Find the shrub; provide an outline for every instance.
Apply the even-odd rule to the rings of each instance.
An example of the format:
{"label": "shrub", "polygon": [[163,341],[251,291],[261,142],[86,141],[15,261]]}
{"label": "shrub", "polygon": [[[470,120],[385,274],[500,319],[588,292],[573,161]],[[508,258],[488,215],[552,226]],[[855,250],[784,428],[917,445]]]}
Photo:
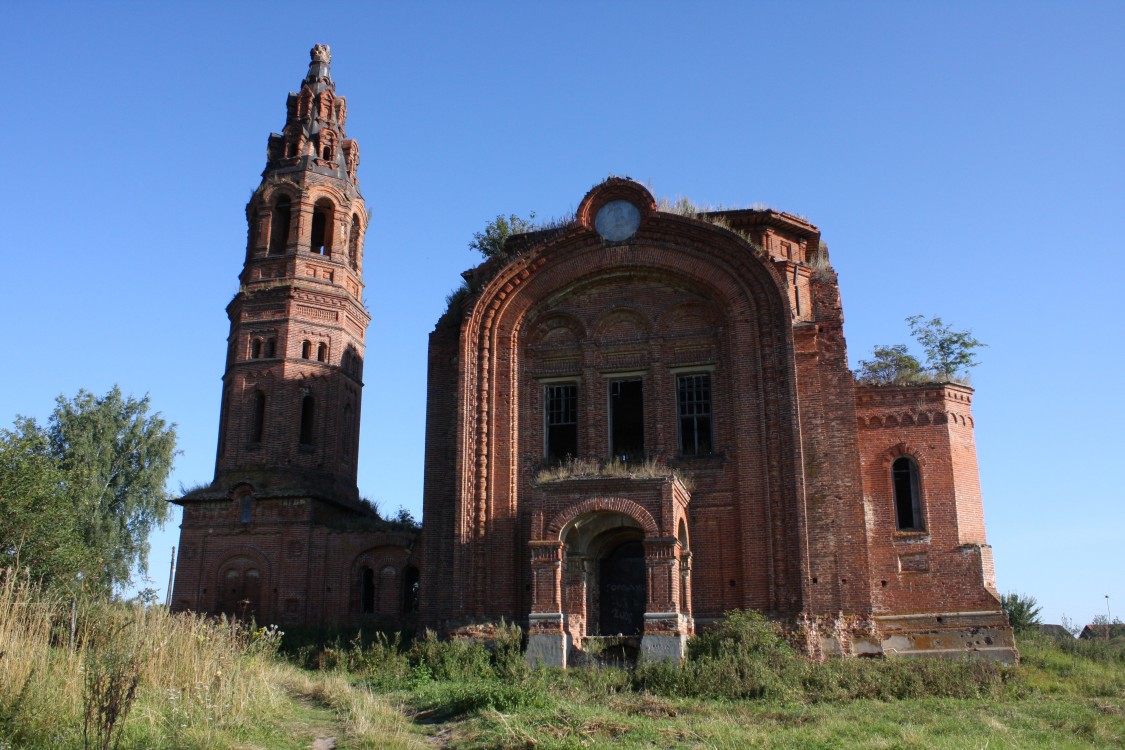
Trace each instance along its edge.
{"label": "shrub", "polygon": [[751,610],[733,610],[725,613],[724,618],[716,627],[693,638],[689,643],[689,658],[693,659],[732,656],[764,655],[774,653],[792,653],[792,650],[776,630],[773,624],[759,612]]}
{"label": "shrub", "polygon": [[1002,609],[1007,616],[1011,627],[1018,633],[1028,631],[1039,625],[1041,608],[1034,597],[1011,592],[1002,596],[1001,601]]}
{"label": "shrub", "polygon": [[493,674],[490,656],[483,644],[475,640],[440,640],[432,630],[427,630],[420,639],[415,640],[407,654],[411,665],[415,670],[415,674],[424,674],[435,680],[441,681],[480,680],[491,678]]}

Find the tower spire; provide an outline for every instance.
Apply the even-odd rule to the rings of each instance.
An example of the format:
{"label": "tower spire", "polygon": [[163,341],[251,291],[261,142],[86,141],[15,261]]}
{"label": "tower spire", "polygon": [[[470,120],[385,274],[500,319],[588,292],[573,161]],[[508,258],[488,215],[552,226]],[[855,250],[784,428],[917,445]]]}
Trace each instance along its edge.
{"label": "tower spire", "polygon": [[288,94],[286,124],[281,134],[270,134],[267,150],[267,164],[263,176],[276,172],[297,169],[310,169],[358,184],[356,173],[359,162],[359,150],[356,142],[347,138],[345,128],[347,110],[345,98],[336,96],[334,83],[330,74],[331,52],[327,45],[317,44],[310,51],[310,60],[308,72],[298,92]]}

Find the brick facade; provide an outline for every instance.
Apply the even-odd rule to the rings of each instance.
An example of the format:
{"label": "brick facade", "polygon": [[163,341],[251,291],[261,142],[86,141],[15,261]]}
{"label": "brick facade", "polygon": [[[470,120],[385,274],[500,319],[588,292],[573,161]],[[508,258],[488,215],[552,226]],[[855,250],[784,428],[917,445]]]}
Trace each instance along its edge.
{"label": "brick facade", "polygon": [[508,239],[506,259],[494,258],[466,274],[468,292],[455,300],[430,336],[424,491],[425,550],[414,532],[381,524],[359,503],[355,483],[364,334],[369,317],[361,303],[364,230],[368,219],[355,175],[359,148],[344,135],[345,100],[334,95],[325,49],[317,48],[300,92],[290,95],[285,130],[270,137],[268,168],[247,209],[250,232],[240,291],[229,307],[231,326],[215,482],[181,500],[185,510],[175,607],[211,611],[251,608],[260,618],[301,623],[409,623],[417,583],[420,624],[447,633],[485,629],[503,619],[527,626],[530,660],[557,665],[581,657],[591,639],[616,638],[655,658],[680,656],[690,634],[735,608],[757,609],[781,619],[813,654],[976,652],[1011,660],[1016,654],[997,596],[984,527],[968,388],[950,384],[902,387],[858,386],[848,366],[840,293],[816,227],[800,217],[765,209],[685,215],[660,210],[644,186],[614,177],[590,190],[567,225]]}
{"label": "brick facade", "polygon": [[[588,639],[633,635],[646,655],[676,655],[692,632],[735,608],[759,609],[784,620],[813,653],[979,652],[1001,659],[1014,659],[1011,636],[1000,610],[984,528],[967,387],[947,384],[908,388],[858,387],[848,366],[839,287],[823,253],[818,229],[801,218],[768,210],[725,211],[687,216],[660,211],[647,189],[613,177],[587,193],[571,225],[509,240],[510,261],[491,260],[468,275],[469,294],[439,322],[431,337],[425,500],[427,555],[423,570],[421,619],[446,632],[503,618],[529,624],[531,660],[560,665],[580,656]],[[628,592],[633,579],[645,589],[629,606],[644,610],[630,634],[612,632],[623,622],[603,605],[615,588]],[[684,417],[697,403],[683,394],[684,379],[705,385],[706,438],[699,450],[699,422]],[[624,465],[615,465],[618,420],[635,428]],[[914,498],[921,504],[916,528],[898,529],[897,502],[912,512]],[[631,580],[614,556],[627,547],[640,561]],[[561,459],[552,442],[564,443],[573,471],[552,469]],[[634,412],[620,412],[626,390],[639,403]],[[896,501],[892,466],[899,466],[901,500]]]}

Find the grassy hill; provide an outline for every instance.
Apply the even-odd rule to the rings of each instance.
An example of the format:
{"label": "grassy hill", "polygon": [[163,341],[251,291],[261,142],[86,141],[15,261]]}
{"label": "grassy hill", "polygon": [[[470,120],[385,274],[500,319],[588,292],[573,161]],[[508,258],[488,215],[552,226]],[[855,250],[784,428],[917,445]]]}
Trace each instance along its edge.
{"label": "grassy hill", "polygon": [[19,575],[8,571],[0,581],[0,749],[141,748],[278,749],[337,748],[952,748],[1125,748],[1125,641],[1053,641],[1034,634],[1019,640],[1023,663],[1014,669],[982,662],[925,660],[836,660],[817,666],[795,655],[753,613],[740,613],[724,629],[695,640],[685,665],[594,666],[566,671],[530,670],[523,665],[518,629],[502,629],[492,646],[421,638],[408,645],[382,636],[300,647],[278,631],[116,603],[74,603],[42,592]]}

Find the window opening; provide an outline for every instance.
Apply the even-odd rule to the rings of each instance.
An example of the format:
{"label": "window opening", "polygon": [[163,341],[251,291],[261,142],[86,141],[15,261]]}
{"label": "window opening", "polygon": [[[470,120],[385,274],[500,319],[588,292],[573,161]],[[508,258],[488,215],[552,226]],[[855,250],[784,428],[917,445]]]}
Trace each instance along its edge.
{"label": "window opening", "polygon": [[332,228],[331,223],[331,204],[323,200],[317,202],[314,209],[311,237],[311,250],[313,254],[330,255],[331,251]]}
{"label": "window opening", "polygon": [[414,566],[410,565],[405,568],[403,572],[403,614],[409,614],[417,612],[419,608],[419,597],[420,579],[418,569]]}
{"label": "window opening", "polygon": [[375,610],[375,581],[374,570],[370,567],[364,567],[361,576],[360,588],[361,612],[365,614],[372,614]]}
{"label": "window opening", "polygon": [[922,530],[923,526],[920,501],[920,483],[917,465],[910,457],[900,457],[893,462],[892,467],[893,487],[897,527],[901,530]]}
{"label": "window opening", "polygon": [[266,396],[262,391],[257,391],[254,398],[254,409],[250,440],[253,443],[260,443],[264,433],[264,423],[266,407]]}
{"label": "window opening", "polygon": [[243,525],[248,525],[251,521],[251,496],[245,496],[241,498],[240,507],[240,520]]}
{"label": "window opening", "polygon": [[547,462],[556,463],[577,455],[577,385],[572,383],[545,386],[544,404],[546,426],[545,451]]}
{"label": "window opening", "polygon": [[270,338],[265,341],[264,354],[264,358],[274,358],[276,354],[276,339]]}
{"label": "window opening", "polygon": [[317,354],[317,360],[321,362],[327,362],[327,356],[328,348],[326,343],[322,342],[318,345]]}
{"label": "window opening", "polygon": [[680,451],[683,456],[699,456],[712,454],[711,395],[711,379],[709,374],[702,374],[681,375],[677,377],[677,403],[679,424]]}
{"label": "window opening", "polygon": [[291,210],[290,199],[286,196],[280,196],[275,204],[272,221],[268,254],[283,254],[288,244],[291,219]]}
{"label": "window opening", "polygon": [[358,216],[353,215],[349,238],[349,258],[350,264],[353,270],[357,270],[358,262],[359,245],[360,235],[360,222]]}
{"label": "window opening", "polygon": [[315,403],[312,394],[304,396],[302,401],[300,429],[299,434],[299,442],[304,445],[313,445],[313,424],[315,413]]}
{"label": "window opening", "polygon": [[302,342],[301,357],[304,359],[310,359],[311,355],[311,342],[307,340]]}
{"label": "window opening", "polygon": [[623,461],[631,461],[642,460],[644,456],[644,435],[643,390],[642,381],[638,379],[611,382],[610,389],[611,453],[614,458]]}
{"label": "window opening", "polygon": [[256,338],[251,340],[250,351],[250,356],[253,360],[261,357],[261,353],[262,343],[261,339]]}

